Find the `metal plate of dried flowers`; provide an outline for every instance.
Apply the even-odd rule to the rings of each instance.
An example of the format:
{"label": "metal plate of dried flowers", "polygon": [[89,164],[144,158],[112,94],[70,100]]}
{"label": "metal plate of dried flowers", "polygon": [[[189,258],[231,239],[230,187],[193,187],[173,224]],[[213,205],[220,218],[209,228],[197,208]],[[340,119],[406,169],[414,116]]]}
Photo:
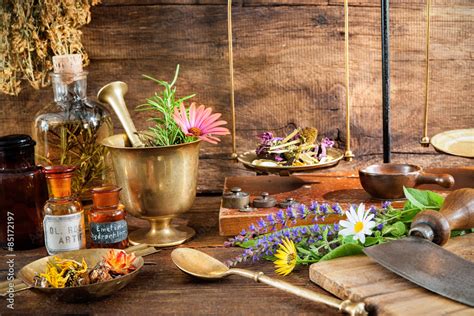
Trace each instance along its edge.
{"label": "metal plate of dried flowers", "polygon": [[323,168],[334,167],[343,157],[343,153],[341,150],[334,148],[334,141],[324,137],[319,143],[317,140],[318,132],[316,128],[312,127],[306,128],[297,128],[285,137],[274,137],[271,132],[266,132],[259,135],[259,142],[255,151],[250,151],[239,155],[238,159],[242,164],[249,169],[269,173],[273,173],[307,171]]}
{"label": "metal plate of dried flowers", "polygon": [[137,274],[144,264],[143,257],[126,254],[123,250],[102,248],[104,249],[85,249],[76,251],[61,253],[55,256],[44,257],[27,265],[20,270],[18,277],[35,292],[39,292],[66,302],[81,302],[111,295],[127,285]]}

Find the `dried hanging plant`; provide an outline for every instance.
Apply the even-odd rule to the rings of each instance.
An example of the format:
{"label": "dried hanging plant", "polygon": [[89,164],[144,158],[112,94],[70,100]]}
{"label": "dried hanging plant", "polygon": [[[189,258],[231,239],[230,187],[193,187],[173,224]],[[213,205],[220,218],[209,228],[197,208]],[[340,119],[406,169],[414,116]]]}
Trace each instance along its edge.
{"label": "dried hanging plant", "polygon": [[82,32],[78,29],[91,21],[90,7],[96,5],[102,0],[7,0],[2,2],[1,12],[0,39],[0,91],[12,95],[18,95],[21,90],[21,82],[26,79],[35,90],[47,86],[50,82],[48,73],[53,69],[52,56],[56,55],[77,53],[81,54],[85,66],[89,63],[88,57],[81,42]]}

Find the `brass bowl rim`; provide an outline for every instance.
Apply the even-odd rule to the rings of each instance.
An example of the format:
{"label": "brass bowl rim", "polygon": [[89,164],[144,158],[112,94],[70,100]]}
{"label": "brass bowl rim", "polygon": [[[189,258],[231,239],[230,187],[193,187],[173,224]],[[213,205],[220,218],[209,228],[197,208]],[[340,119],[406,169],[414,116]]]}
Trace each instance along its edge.
{"label": "brass bowl rim", "polygon": [[195,141],[184,143],[165,146],[161,146],[141,147],[128,147],[116,146],[105,143],[108,139],[119,136],[126,137],[127,137],[125,133],[119,133],[121,134],[116,134],[109,136],[101,141],[101,144],[106,147],[110,148],[126,150],[139,150],[160,149],[164,149],[182,147],[184,146],[194,144],[202,142],[201,141],[200,139],[195,140]]}
{"label": "brass bowl rim", "polygon": [[[373,164],[359,169],[359,174],[361,174],[373,176],[399,176],[415,174],[422,172],[422,167],[413,164],[395,163],[390,163],[386,164]],[[383,165],[402,166],[406,166],[413,167],[415,170],[403,173],[404,172],[395,172],[391,173],[379,172],[368,171],[367,169],[368,169],[375,166],[385,166]]]}
{"label": "brass bowl rim", "polygon": [[[144,264],[144,260],[142,256],[137,256],[139,266],[136,266],[136,270],[129,273],[113,279],[101,282],[90,284],[71,287],[58,288],[50,287],[45,288],[36,286],[32,283],[29,282],[22,272],[24,268],[36,262],[45,258],[51,258],[58,255],[70,254],[75,252],[104,250],[106,252],[112,249],[115,251],[120,251],[124,249],[108,248],[97,248],[95,249],[85,249],[73,251],[62,253],[56,255],[46,256],[38,259],[29,263],[20,269],[18,276],[25,284],[31,287],[31,289],[36,289],[47,292],[61,292],[66,290],[77,289],[82,289],[86,288],[103,286],[103,285],[111,283],[116,282],[125,277],[131,277],[143,268]],[[39,271],[34,271],[37,273]]]}

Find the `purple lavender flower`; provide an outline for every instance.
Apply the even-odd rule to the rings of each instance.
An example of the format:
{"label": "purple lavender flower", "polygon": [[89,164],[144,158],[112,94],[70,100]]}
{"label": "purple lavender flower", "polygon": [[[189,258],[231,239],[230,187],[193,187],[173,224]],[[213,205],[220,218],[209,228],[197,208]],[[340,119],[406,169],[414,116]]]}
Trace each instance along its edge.
{"label": "purple lavender flower", "polygon": [[304,226],[300,228],[300,232],[302,235],[306,235],[308,232],[308,231],[307,227]]}
{"label": "purple lavender flower", "polygon": [[384,225],[385,224],[381,223],[377,225],[376,228],[377,230],[381,231],[383,229]]}
{"label": "purple lavender flower", "polygon": [[291,220],[295,223],[297,218],[307,218],[309,214],[320,215],[319,220],[324,221],[325,216],[330,214],[343,212],[338,203],[331,207],[327,204],[320,205],[316,202],[312,202],[310,209],[301,204],[296,207],[289,207],[285,210],[279,210],[277,213],[268,215],[266,218],[260,218],[255,225],[250,225],[248,229],[243,231],[238,235],[228,240],[224,246],[235,246],[246,240],[255,240],[254,246],[246,249],[243,253],[232,260],[229,265],[234,265],[243,262],[260,260],[263,256],[271,256],[275,254],[284,238],[292,239],[295,243],[299,243],[303,240],[306,240],[307,244],[316,243],[323,239],[322,233],[326,232],[328,236],[336,236],[340,228],[338,224],[328,225],[323,226],[316,224],[308,226],[296,226],[277,231],[269,232],[270,226],[274,229],[276,224],[280,224],[284,226]]}
{"label": "purple lavender flower", "polygon": [[306,208],[304,204],[299,204],[297,210],[297,217],[301,219],[304,219],[306,216]]}
{"label": "purple lavender flower", "polygon": [[375,206],[372,205],[368,210],[369,213],[376,215],[377,213],[377,208],[376,210]]}
{"label": "purple lavender flower", "polygon": [[325,216],[328,212],[328,205],[324,203],[325,204],[321,204],[319,208],[320,212],[322,212]]}
{"label": "purple lavender flower", "polygon": [[275,226],[276,224],[275,219],[273,214],[269,214],[266,219],[271,226]]}
{"label": "purple lavender flower", "polygon": [[310,231],[314,234],[315,234],[319,233],[320,229],[318,224],[314,224],[316,225],[312,225],[310,228]]}
{"label": "purple lavender flower", "polygon": [[382,208],[384,209],[388,209],[391,205],[391,202],[389,201],[384,201],[382,204]]}
{"label": "purple lavender flower", "polygon": [[285,224],[285,215],[283,211],[283,210],[280,209],[276,214],[276,221],[281,224]]}
{"label": "purple lavender flower", "polygon": [[290,206],[289,206],[286,211],[286,215],[287,219],[292,221],[293,224],[297,223],[296,222],[296,218],[295,213],[292,207]]}
{"label": "purple lavender flower", "polygon": [[316,201],[312,201],[310,205],[309,209],[311,212],[315,212],[318,208],[319,207],[319,203]]}
{"label": "purple lavender flower", "polygon": [[343,214],[343,211],[339,204],[340,203],[335,203],[337,204],[332,205],[332,208],[336,214],[341,215]]}

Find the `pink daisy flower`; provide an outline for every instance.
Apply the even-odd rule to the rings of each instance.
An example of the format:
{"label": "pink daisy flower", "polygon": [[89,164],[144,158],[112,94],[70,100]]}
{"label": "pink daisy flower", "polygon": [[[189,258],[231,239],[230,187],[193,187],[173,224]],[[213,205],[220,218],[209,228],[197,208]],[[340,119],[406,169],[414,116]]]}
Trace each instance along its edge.
{"label": "pink daisy flower", "polygon": [[181,104],[179,111],[176,107],[173,117],[175,121],[179,126],[186,136],[193,136],[197,137],[201,140],[214,144],[216,144],[221,140],[214,135],[225,135],[230,134],[229,130],[221,125],[225,125],[228,122],[221,120],[217,121],[221,117],[220,113],[211,114],[213,109],[200,105],[197,109],[194,101],[189,108],[189,116],[183,104]]}

